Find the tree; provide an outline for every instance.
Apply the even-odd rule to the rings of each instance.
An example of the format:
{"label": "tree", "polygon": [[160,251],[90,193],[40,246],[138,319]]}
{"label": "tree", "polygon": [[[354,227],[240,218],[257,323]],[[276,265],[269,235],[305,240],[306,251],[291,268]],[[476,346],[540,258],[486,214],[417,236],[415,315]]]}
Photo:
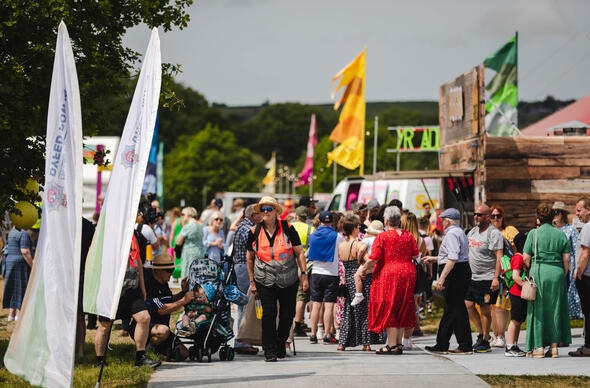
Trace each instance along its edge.
{"label": "tree", "polygon": [[186,203],[197,208],[197,204],[201,204],[203,191],[208,191],[207,200],[213,197],[216,191],[259,191],[260,179],[264,172],[264,163],[263,159],[237,144],[234,135],[228,131],[221,131],[218,127],[209,126],[194,135],[184,135],[180,137],[175,148],[166,156],[164,178],[165,197],[168,204],[177,204],[181,199],[185,199]]}
{"label": "tree", "polygon": [[290,166],[294,165],[300,155],[306,152],[311,114],[315,113],[318,138],[330,133],[337,123],[337,114],[315,106],[294,103],[269,104],[256,117],[240,125],[235,125],[234,132],[239,143],[259,153],[264,158],[269,159],[273,151],[277,152],[278,161]]}
{"label": "tree", "polygon": [[[140,57],[138,53],[123,46],[122,39],[128,28],[144,23],[150,27],[159,26],[166,31],[187,26],[189,16],[186,10],[194,0],[124,1],[97,0],[93,1],[59,0],[44,2],[36,2],[25,0],[3,0],[0,4],[0,76],[2,84],[0,88],[0,134],[2,141],[0,148],[0,179],[4,183],[0,188],[0,213],[4,212],[11,204],[10,197],[20,199],[24,197],[15,187],[24,183],[28,177],[34,176],[42,181],[44,161],[43,156],[48,100],[53,64],[57,28],[61,19],[67,24],[73,48],[79,81],[84,131],[88,135],[109,130],[112,124],[111,115],[118,110],[119,97],[131,94],[129,79],[132,71]],[[176,104],[175,96],[164,87],[163,94],[169,98],[168,104]],[[175,66],[165,65],[165,69],[174,72]],[[116,128],[121,131],[122,123]],[[38,135],[37,141],[31,138]]]}

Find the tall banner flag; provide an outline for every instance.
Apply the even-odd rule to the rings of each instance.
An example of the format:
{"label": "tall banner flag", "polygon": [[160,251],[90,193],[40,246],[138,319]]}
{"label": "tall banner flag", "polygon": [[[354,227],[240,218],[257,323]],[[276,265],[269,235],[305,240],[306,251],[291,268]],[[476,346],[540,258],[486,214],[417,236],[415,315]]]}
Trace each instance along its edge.
{"label": "tall banner flag", "polygon": [[276,152],[273,152],[271,159],[267,162],[265,166],[268,170],[266,176],[264,177],[262,182],[264,186],[263,192],[271,194],[275,194],[275,189],[276,167]]}
{"label": "tall banner flag", "polygon": [[157,172],[158,166],[157,160],[158,156],[158,123],[159,121],[157,116],[148,159],[144,181],[143,183],[142,194],[145,195],[149,193],[157,193],[157,180],[158,176]]}
{"label": "tall banner flag", "polygon": [[81,109],[78,82],[73,53],[66,25],[63,21],[59,24],[50,93],[47,123],[45,179],[41,224],[36,253],[28,285],[19,317],[4,358],[5,366],[9,371],[36,386],[51,387],[72,387],[73,375],[81,247],[82,209],[82,171],[83,157]]}
{"label": "tall banner flag", "polygon": [[315,114],[312,114],[311,119],[308,138],[306,157],[305,163],[302,171],[300,175],[300,179],[296,182],[295,186],[298,187],[310,184],[313,176],[314,154],[314,149],[317,144],[316,125],[316,118]]}
{"label": "tall banner flag", "polygon": [[96,231],[87,257],[83,299],[84,311],[113,319],[115,318],[127,265],[132,236],[156,120],[161,82],[161,58],[158,32],[155,27],[152,32],[130,108],[121,138]]}
{"label": "tall banner flag", "polygon": [[487,58],[483,62],[486,67],[498,72],[486,87],[490,95],[486,107],[486,117],[485,119],[486,131],[489,135],[496,136],[513,136],[519,133],[517,120],[518,90],[518,32],[514,36],[497,51]]}
{"label": "tall banner flag", "polygon": [[164,210],[164,196],[163,192],[164,172],[164,143],[160,142],[158,147],[157,164],[157,178],[156,193],[160,204],[160,208]]}
{"label": "tall banner flag", "polygon": [[333,77],[332,84],[339,78],[341,78],[339,84],[332,93],[331,98],[333,99],[338,91],[344,86],[346,87],[344,92],[334,106],[334,110],[338,110],[341,104],[345,104],[339,118],[339,122],[330,135],[330,139],[334,142],[341,143],[336,149],[328,153],[328,167],[333,161],[341,165],[348,169],[354,169],[360,166],[360,174],[364,174],[364,144],[365,122],[365,82],[366,60],[366,47],[354,60]]}

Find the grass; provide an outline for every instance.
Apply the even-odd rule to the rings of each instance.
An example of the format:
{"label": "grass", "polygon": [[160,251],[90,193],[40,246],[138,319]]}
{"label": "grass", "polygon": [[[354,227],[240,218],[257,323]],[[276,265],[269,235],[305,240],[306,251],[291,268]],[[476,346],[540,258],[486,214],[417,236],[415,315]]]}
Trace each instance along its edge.
{"label": "grass", "polygon": [[496,388],[512,388],[516,387],[523,388],[554,388],[577,387],[586,387],[590,386],[590,377],[586,376],[573,376],[551,375],[538,376],[528,375],[520,375],[516,376],[506,375],[477,375],[482,379],[493,387]]}
{"label": "grass", "polygon": [[[109,365],[104,368],[101,386],[106,388],[125,387],[146,387],[151,376],[154,371],[148,367],[137,368],[133,364],[135,357],[135,344],[129,336],[121,336],[121,325],[117,323],[113,327],[110,342],[110,347],[107,354],[107,361]],[[99,369],[94,366],[96,362],[94,347],[94,341],[96,330],[87,330],[84,351],[84,357],[75,359],[74,374],[74,387],[93,387],[98,377]],[[15,326],[15,322],[7,322],[8,309],[0,309],[0,386],[23,387],[31,387],[31,385],[11,373],[5,368],[3,360],[13,330]],[[171,322],[175,323],[182,310],[179,310],[171,315]],[[0,281],[0,290],[3,289],[4,281]],[[150,353],[150,357],[157,358],[154,354]]]}
{"label": "grass", "polygon": [[[135,346],[132,340],[127,336],[121,336],[121,326],[117,324],[114,326],[107,358],[109,365],[104,368],[101,387],[145,387],[153,371],[150,367],[137,368],[132,365],[135,358]],[[99,371],[94,365],[96,361],[94,349],[94,342],[95,330],[87,330],[84,357],[76,359],[74,370],[74,387],[92,387],[97,380]],[[11,373],[5,368],[3,360],[9,342],[10,336],[15,325],[13,322],[6,324],[7,310],[1,310],[0,317],[0,339],[0,375],[0,386],[27,387],[32,386]]]}

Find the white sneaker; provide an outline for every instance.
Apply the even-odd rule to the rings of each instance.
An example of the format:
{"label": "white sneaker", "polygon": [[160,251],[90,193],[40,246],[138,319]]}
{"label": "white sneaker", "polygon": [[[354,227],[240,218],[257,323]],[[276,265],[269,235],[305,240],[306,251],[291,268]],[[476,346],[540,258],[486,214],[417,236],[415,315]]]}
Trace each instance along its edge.
{"label": "white sneaker", "polygon": [[491,347],[504,348],[505,348],[506,345],[505,340],[503,336],[499,336],[495,338],[490,344]]}
{"label": "white sneaker", "polygon": [[403,338],[402,341],[403,350],[412,350],[413,344],[412,345],[412,340],[409,338]]}
{"label": "white sneaker", "polygon": [[15,321],[15,317],[10,316],[9,315],[7,320],[8,322]]}
{"label": "white sneaker", "polygon": [[355,296],[351,302],[351,306],[353,306],[353,307],[359,304],[364,300],[364,296],[362,294],[358,295],[355,294]]}

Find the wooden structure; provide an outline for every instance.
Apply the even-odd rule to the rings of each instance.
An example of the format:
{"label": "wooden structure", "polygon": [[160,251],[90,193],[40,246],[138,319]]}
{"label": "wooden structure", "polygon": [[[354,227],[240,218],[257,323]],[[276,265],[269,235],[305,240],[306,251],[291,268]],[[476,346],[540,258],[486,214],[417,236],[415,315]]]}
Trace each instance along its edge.
{"label": "wooden structure", "polygon": [[[504,207],[507,223],[515,226],[520,230],[528,231],[535,225],[536,217],[535,212],[538,205],[543,202],[563,201],[572,215],[577,201],[580,197],[590,195],[590,137],[585,136],[517,137],[490,137],[485,132],[485,122],[483,66],[478,66],[454,80],[441,86],[439,97],[439,113],[441,148],[440,159],[440,169],[471,172],[474,178],[474,205],[484,202],[490,205],[498,205]],[[462,90],[463,116],[457,116],[450,100],[457,98],[456,90]]]}

